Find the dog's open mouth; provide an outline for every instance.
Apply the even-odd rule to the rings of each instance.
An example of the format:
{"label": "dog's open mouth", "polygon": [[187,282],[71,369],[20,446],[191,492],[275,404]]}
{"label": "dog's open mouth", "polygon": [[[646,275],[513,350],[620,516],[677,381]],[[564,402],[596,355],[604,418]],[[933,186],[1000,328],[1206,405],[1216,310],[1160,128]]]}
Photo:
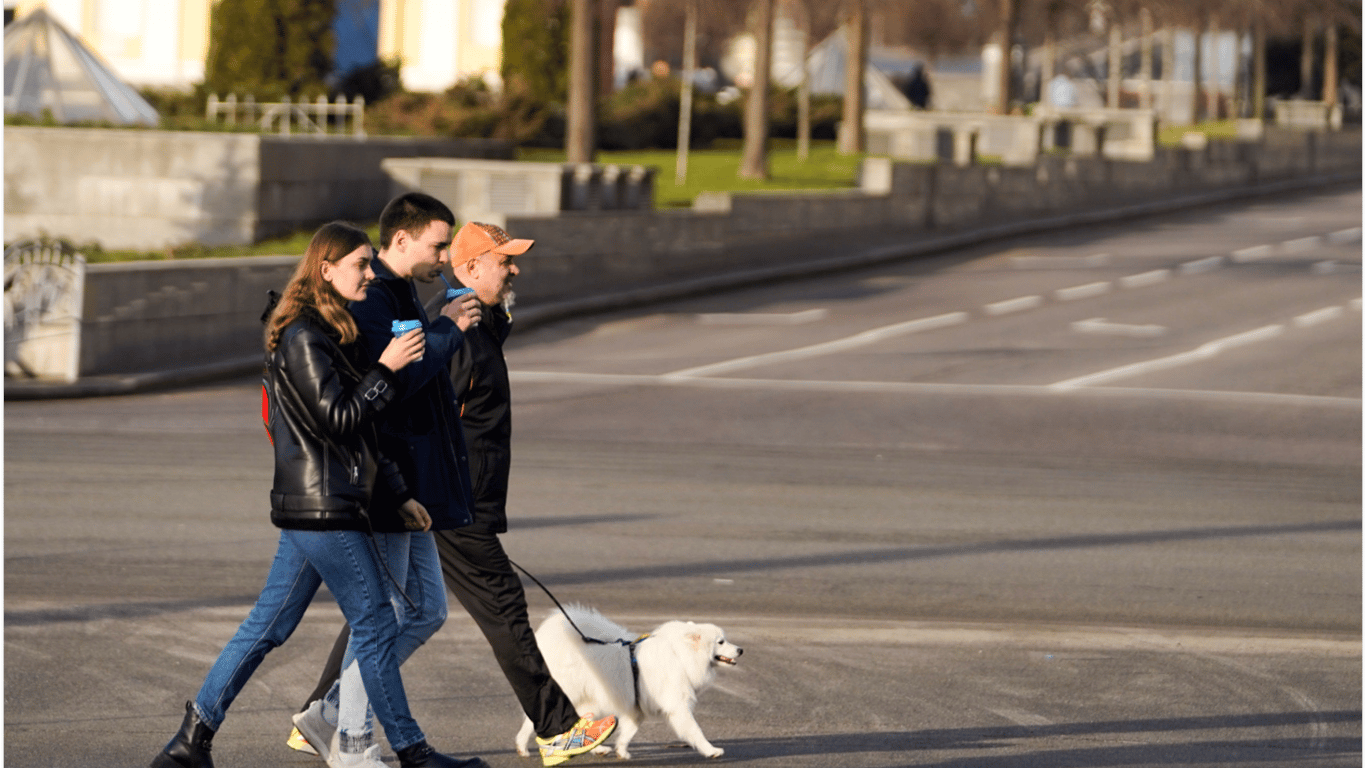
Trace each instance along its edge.
{"label": "dog's open mouth", "polygon": [[720,663],[726,664],[732,666],[736,665],[736,659],[724,656],[717,654],[719,655],[714,656],[714,660]]}

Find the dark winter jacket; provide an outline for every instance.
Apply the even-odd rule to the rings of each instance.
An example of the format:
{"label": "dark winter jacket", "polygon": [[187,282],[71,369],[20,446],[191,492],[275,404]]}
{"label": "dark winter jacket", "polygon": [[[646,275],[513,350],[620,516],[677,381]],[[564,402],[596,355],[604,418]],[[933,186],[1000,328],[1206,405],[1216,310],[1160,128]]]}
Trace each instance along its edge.
{"label": "dark winter jacket", "polygon": [[[473,500],[470,489],[468,453],[455,409],[454,395],[448,373],[451,359],[464,342],[464,336],[452,320],[443,316],[428,323],[411,281],[396,277],[379,258],[371,262],[376,278],[368,289],[365,301],[351,303],[349,308],[358,325],[366,360],[376,361],[392,338],[392,320],[422,320],[426,336],[424,358],[402,368],[396,375],[399,382],[398,397],[377,422],[381,452],[398,464],[413,496],[428,510],[434,531],[466,526],[472,521]],[[372,507],[377,510],[398,506],[383,485],[377,487]]]}
{"label": "dark winter jacket", "polygon": [[474,485],[475,513],[474,529],[501,534],[507,530],[506,503],[510,467],[511,413],[509,374],[503,352],[503,345],[511,330],[512,320],[503,307],[485,307],[483,320],[465,332],[466,341],[451,363],[451,378],[471,457],[470,466]]}
{"label": "dark winter jacket", "polygon": [[393,373],[377,363],[362,373],[339,345],[335,332],[315,314],[305,313],[286,327],[275,350],[266,356],[266,423],[275,451],[275,469],[271,500],[271,521],[280,528],[312,530],[367,530],[372,524],[365,519],[378,473],[383,476],[387,495],[396,501],[394,510],[411,496],[398,466],[377,456],[374,417],[396,398],[398,382]]}

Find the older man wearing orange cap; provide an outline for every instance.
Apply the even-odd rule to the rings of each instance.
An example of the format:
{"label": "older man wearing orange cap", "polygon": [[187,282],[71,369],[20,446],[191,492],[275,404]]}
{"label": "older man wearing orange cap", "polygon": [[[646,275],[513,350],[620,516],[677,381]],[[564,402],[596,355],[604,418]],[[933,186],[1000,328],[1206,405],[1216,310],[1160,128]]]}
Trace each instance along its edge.
{"label": "older man wearing orange cap", "polygon": [[570,701],[551,676],[536,643],[521,582],[504,551],[497,534],[507,532],[506,503],[510,462],[511,416],[508,372],[502,349],[512,325],[510,310],[513,281],[521,270],[514,260],[532,247],[533,240],[511,238],[501,227],[469,221],[457,232],[451,244],[451,266],[458,281],[473,291],[485,308],[482,322],[468,329],[465,344],[451,363],[452,379],[470,453],[471,475],[474,479],[475,512],[473,525],[436,534],[445,583],[481,628],[523,708],[535,727],[544,765],[555,765],[604,741],[615,725],[615,718],[579,717]]}

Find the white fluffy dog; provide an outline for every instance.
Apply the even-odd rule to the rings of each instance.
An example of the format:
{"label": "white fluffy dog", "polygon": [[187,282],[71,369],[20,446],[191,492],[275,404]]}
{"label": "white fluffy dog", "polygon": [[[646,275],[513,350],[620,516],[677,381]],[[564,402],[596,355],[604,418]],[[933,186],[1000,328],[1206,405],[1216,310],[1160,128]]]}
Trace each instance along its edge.
{"label": "white fluffy dog", "polygon": [[[628,746],[643,720],[663,715],[678,735],[706,758],[720,757],[724,752],[707,741],[693,714],[697,693],[712,683],[717,665],[733,666],[743,650],[727,641],[723,630],[714,625],[670,620],[642,638],[591,609],[572,604],[564,609],[585,636],[606,642],[602,644],[585,642],[560,610],[553,611],[534,633],[551,674],[580,713],[618,716],[614,749],[619,758],[630,759]],[[533,734],[533,724],[527,718],[515,740],[518,754],[530,755],[527,745]],[[595,754],[610,754],[606,746],[596,749]],[[633,675],[632,655],[637,667]]]}

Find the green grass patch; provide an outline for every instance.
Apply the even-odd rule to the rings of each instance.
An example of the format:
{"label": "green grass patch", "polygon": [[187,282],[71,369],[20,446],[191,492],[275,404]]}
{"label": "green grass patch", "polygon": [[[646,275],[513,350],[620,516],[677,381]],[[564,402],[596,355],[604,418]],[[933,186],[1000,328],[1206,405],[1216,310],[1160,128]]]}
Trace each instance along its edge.
{"label": "green grass patch", "polygon": [[1210,140],[1235,140],[1238,135],[1238,120],[1221,120],[1189,125],[1164,125],[1159,128],[1157,142],[1159,146],[1172,147],[1180,146],[1184,135],[1188,133],[1202,133]]}
{"label": "green grass patch", "polygon": [[[813,141],[808,159],[803,161],[798,157],[795,139],[770,139],[769,164],[770,178],[763,181],[742,179],[737,176],[742,153],[739,140],[722,140],[714,142],[713,148],[690,150],[685,184],[675,184],[677,153],[673,150],[599,151],[595,161],[600,164],[639,165],[656,167],[655,194],[657,208],[690,207],[698,194],[705,191],[740,192],[848,189],[855,187],[860,162],[863,156],[838,154],[834,141]],[[519,148],[516,159],[537,162],[565,162],[565,152],[555,149]]]}

